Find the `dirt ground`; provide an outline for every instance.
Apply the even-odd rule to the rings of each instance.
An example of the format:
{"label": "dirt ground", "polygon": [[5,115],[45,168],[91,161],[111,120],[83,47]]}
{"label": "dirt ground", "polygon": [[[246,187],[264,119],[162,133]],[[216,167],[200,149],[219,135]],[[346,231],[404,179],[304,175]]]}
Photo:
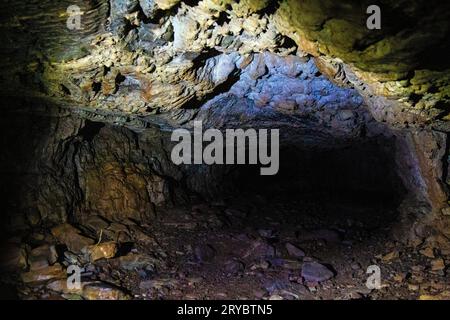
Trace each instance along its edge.
{"label": "dirt ground", "polygon": [[[350,299],[450,299],[450,285],[446,270],[450,260],[450,252],[437,246],[438,239],[425,239],[418,241],[415,248],[393,240],[391,229],[397,218],[395,212],[388,208],[324,201],[269,199],[257,196],[250,201],[245,197],[212,204],[200,203],[182,208],[172,208],[159,213],[152,224],[141,224],[130,220],[114,222],[95,217],[77,227],[83,237],[95,239],[95,247],[114,242],[118,246],[113,255],[93,261],[68,251],[72,244],[59,242],[44,229],[19,239],[27,244],[29,270],[13,277],[2,275],[2,282],[17,291],[17,297],[23,299],[257,299],[287,300]],[[71,263],[82,267],[81,288],[69,289],[61,272],[54,274],[47,269],[61,264],[63,272]],[[39,257],[30,261],[33,252],[52,245],[56,248],[55,264],[39,263]],[[368,266],[379,267],[381,286],[376,288],[366,285],[372,273],[368,273]]]}

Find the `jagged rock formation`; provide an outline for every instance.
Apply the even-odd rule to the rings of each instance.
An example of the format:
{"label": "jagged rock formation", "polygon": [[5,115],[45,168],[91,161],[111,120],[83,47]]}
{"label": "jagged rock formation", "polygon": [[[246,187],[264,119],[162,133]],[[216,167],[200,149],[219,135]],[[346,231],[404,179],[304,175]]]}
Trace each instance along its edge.
{"label": "jagged rock formation", "polygon": [[[365,23],[369,2],[361,1],[357,4],[335,3],[331,1],[220,1],[208,0],[184,3],[180,1],[102,1],[79,3],[83,13],[81,17],[82,30],[68,30],[65,26],[68,15],[56,15],[52,12],[63,12],[70,4],[45,2],[38,8],[31,3],[23,4],[15,2],[1,9],[5,18],[2,27],[6,52],[10,58],[3,62],[9,79],[18,78],[19,82],[27,81],[45,88],[46,94],[58,95],[99,108],[109,108],[127,112],[143,114],[150,110],[179,108],[200,101],[242,69],[256,52],[268,51],[283,55],[292,54],[314,56],[321,71],[343,82],[349,82],[361,92],[379,119],[402,125],[426,125],[432,120],[445,118],[448,101],[448,67],[443,58],[449,31],[448,12],[442,4],[419,1],[413,3],[382,1],[383,25],[381,30],[368,30]],[[48,10],[48,19],[40,19],[42,7]],[[33,72],[35,80],[26,78],[27,69]],[[10,10],[26,13],[22,16],[11,14]],[[17,65],[19,60],[28,65]],[[30,50],[22,50],[28,45]]]}

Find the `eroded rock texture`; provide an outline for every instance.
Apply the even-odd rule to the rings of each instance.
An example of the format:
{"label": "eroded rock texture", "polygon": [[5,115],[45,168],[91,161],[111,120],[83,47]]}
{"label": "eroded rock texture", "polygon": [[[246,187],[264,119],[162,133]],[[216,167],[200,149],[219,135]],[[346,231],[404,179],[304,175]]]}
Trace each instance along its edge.
{"label": "eroded rock texture", "polygon": [[68,16],[63,14],[56,16],[55,12],[63,12],[70,4],[46,2],[40,4],[15,2],[2,8],[4,19],[2,26],[5,52],[10,57],[2,62],[7,70],[8,78],[32,84],[52,95],[61,95],[78,103],[141,114],[157,109],[169,110],[201,102],[216,90],[223,91],[223,84],[232,81],[234,74],[240,72],[253,57],[254,53],[268,51],[282,55],[314,56],[321,71],[331,77],[355,86],[364,96],[378,119],[401,125],[429,125],[432,120],[445,119],[448,111],[448,66],[444,59],[447,47],[449,14],[445,4],[426,1],[404,2],[380,1],[384,21],[381,30],[369,30],[366,26],[368,1],[353,2],[315,1],[220,1],[208,0],[184,3],[180,1],[99,1],[78,2],[83,14],[81,18],[82,30],[68,30],[65,24]]}

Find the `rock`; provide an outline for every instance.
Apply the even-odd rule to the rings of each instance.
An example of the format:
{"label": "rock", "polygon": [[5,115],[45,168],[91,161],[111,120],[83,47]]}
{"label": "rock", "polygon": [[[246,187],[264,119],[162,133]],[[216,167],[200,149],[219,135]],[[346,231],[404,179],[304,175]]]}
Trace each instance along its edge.
{"label": "rock", "polygon": [[10,243],[5,245],[0,248],[0,270],[9,272],[13,272],[17,271],[26,270],[28,266],[27,259],[27,254],[25,249],[19,245]]}
{"label": "rock", "polygon": [[42,233],[38,232],[33,232],[30,237],[31,240],[35,242],[43,242],[45,239],[46,235]]}
{"label": "rock", "polygon": [[303,264],[301,272],[301,276],[308,282],[316,282],[318,283],[326,281],[334,277],[334,273],[329,269],[325,266],[319,263],[315,262],[307,262]]}
{"label": "rock", "polygon": [[288,253],[291,257],[300,258],[305,256],[305,252],[296,246],[290,243],[286,243],[286,245],[285,246]]}
{"label": "rock", "polygon": [[203,282],[204,280],[203,278],[199,277],[188,277],[190,278],[186,278],[187,282],[189,286],[194,286],[194,287]]}
{"label": "rock", "polygon": [[219,300],[224,300],[229,296],[226,293],[222,292],[217,292],[216,294],[215,292],[215,297]]}
{"label": "rock", "polygon": [[258,240],[253,240],[248,247],[244,248],[244,249],[241,255],[243,259],[257,259],[262,258],[271,257],[275,256],[275,248],[262,239],[256,239]]}
{"label": "rock", "polygon": [[450,291],[445,291],[435,295],[421,295],[419,296],[419,300],[444,300],[448,301],[450,298]]}
{"label": "rock", "polygon": [[27,218],[29,222],[32,226],[37,226],[41,221],[41,217],[39,211],[35,209],[36,210],[30,210],[27,214]]}
{"label": "rock", "polygon": [[215,257],[216,253],[216,251],[212,246],[208,245],[199,245],[195,247],[193,251],[195,260],[198,262],[206,262],[210,261]]}
{"label": "rock", "polygon": [[270,263],[267,261],[261,261],[263,262],[259,262],[251,265],[250,269],[253,270],[261,269],[264,270],[268,270],[266,269],[270,268]]}
{"label": "rock", "polygon": [[114,242],[104,242],[106,243],[102,243],[95,245],[88,246],[83,248],[82,251],[86,258],[88,260],[92,262],[96,261],[103,258],[108,259],[113,258],[116,254],[118,250],[117,244]]}
{"label": "rock", "polygon": [[420,286],[416,284],[408,284],[408,289],[411,291],[418,291],[420,288]]}
{"label": "rock", "polygon": [[66,279],[67,275],[64,269],[59,264],[55,264],[55,265],[24,273],[22,273],[21,278],[24,283],[39,283],[46,282],[53,279]]}
{"label": "rock", "polygon": [[266,295],[266,291],[261,289],[255,289],[254,291],[253,289],[253,294],[256,299],[261,299]]}
{"label": "rock", "polygon": [[45,257],[30,257],[28,260],[28,261],[30,268],[31,271],[34,271],[48,267],[50,265],[48,261]]}
{"label": "rock", "polygon": [[355,262],[351,264],[351,265],[352,270],[356,270],[354,271],[360,270],[362,269],[361,264],[357,262]]}
{"label": "rock", "polygon": [[50,245],[46,244],[36,248],[32,250],[28,256],[28,262],[30,266],[30,270],[38,270],[47,267],[57,262],[58,256],[54,245]]}
{"label": "rock", "polygon": [[276,238],[276,232],[274,230],[266,229],[259,229],[258,231],[259,235],[263,238],[270,239]]}
{"label": "rock", "polygon": [[431,261],[431,270],[434,271],[442,271],[446,268],[444,260],[442,258],[438,258]]}
{"label": "rock", "polygon": [[120,289],[114,286],[105,283],[99,282],[88,284],[83,287],[82,293],[82,297],[87,300],[126,300],[130,297]]}
{"label": "rock", "polygon": [[87,237],[83,236],[79,230],[67,223],[54,228],[51,230],[52,234],[57,240],[57,241],[66,245],[70,251],[76,253],[80,253],[83,248],[90,245],[94,244],[94,240]]}
{"label": "rock", "polygon": [[426,256],[426,257],[434,259],[435,257],[433,248],[429,247],[426,247],[426,248],[419,251],[422,255]]}
{"label": "rock", "polygon": [[264,285],[265,290],[271,295],[275,293],[285,289],[288,288],[289,284],[289,283],[286,279],[282,278],[274,278],[276,279],[271,279],[265,282]]}
{"label": "rock", "polygon": [[159,247],[159,245],[154,237],[150,235],[143,231],[140,227],[136,226],[129,226],[130,232],[131,230],[132,237],[135,241],[141,244],[146,246],[148,248],[155,248]]}
{"label": "rock", "polygon": [[299,270],[301,267],[302,266],[300,262],[295,260],[291,260],[283,259],[281,266],[285,269],[290,270]]}
{"label": "rock", "polygon": [[447,208],[442,209],[442,214],[445,216],[450,216],[450,207],[445,207]]}
{"label": "rock", "polygon": [[224,265],[224,271],[228,274],[230,274],[235,275],[244,270],[245,266],[242,262],[234,260],[233,260],[226,262]]}
{"label": "rock", "polygon": [[450,252],[450,242],[448,238],[443,235],[439,234],[440,235],[436,235],[428,237],[425,242],[427,246],[434,248],[439,248],[442,254],[442,252]]}
{"label": "rock", "polygon": [[338,112],[337,116],[340,121],[346,121],[351,119],[355,117],[355,112],[351,110],[342,110]]}
{"label": "rock", "polygon": [[107,229],[108,228],[110,224],[106,219],[101,217],[102,216],[93,215],[95,216],[90,216],[83,222],[83,226],[85,226],[98,234],[103,230]]}
{"label": "rock", "polygon": [[121,268],[125,270],[130,271],[143,270],[152,271],[156,270],[159,266],[163,265],[163,262],[155,258],[142,254],[136,254],[130,253],[128,255],[113,259],[114,261],[111,260],[112,263],[116,263]]}
{"label": "rock", "polygon": [[179,281],[175,279],[151,279],[153,280],[148,280],[140,282],[139,287],[142,290],[156,289],[157,290],[164,288],[168,288],[171,289],[176,288],[177,284],[178,285]]}
{"label": "rock", "polygon": [[59,279],[54,281],[50,281],[46,286],[48,289],[57,292],[67,294],[72,294],[81,295],[82,293],[82,287],[83,287],[85,283],[81,284],[80,288],[76,288],[70,289],[67,286],[67,279]]}
{"label": "rock", "polygon": [[399,252],[395,250],[381,257],[382,261],[387,262],[391,262],[391,261],[399,258]]}
{"label": "rock", "polygon": [[402,283],[406,278],[406,273],[397,273],[393,276],[393,280],[399,283]]}
{"label": "rock", "polygon": [[113,222],[107,229],[103,231],[103,234],[108,238],[112,240],[120,243],[121,242],[129,242],[133,240],[130,234],[128,227],[124,224],[118,223]]}
{"label": "rock", "polygon": [[75,265],[79,263],[80,262],[80,258],[76,255],[73,253],[69,251],[65,251],[64,254],[64,259],[67,264],[70,265],[74,264]]}

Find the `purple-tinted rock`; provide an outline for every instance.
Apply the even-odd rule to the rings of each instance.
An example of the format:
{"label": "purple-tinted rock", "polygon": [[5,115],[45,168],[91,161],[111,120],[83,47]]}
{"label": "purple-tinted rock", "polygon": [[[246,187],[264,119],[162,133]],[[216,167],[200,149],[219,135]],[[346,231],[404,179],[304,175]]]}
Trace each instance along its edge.
{"label": "purple-tinted rock", "polygon": [[290,243],[286,243],[285,247],[289,255],[296,258],[300,258],[305,256],[305,252],[296,246]]}
{"label": "purple-tinted rock", "polygon": [[205,262],[209,261],[213,259],[216,253],[216,251],[212,246],[208,245],[200,245],[194,248],[194,256],[196,261],[199,262]]}
{"label": "purple-tinted rock", "polygon": [[334,277],[334,273],[329,269],[325,266],[319,263],[315,262],[307,262],[305,263],[304,263],[302,268],[301,275],[307,282],[323,282],[328,280]]}

